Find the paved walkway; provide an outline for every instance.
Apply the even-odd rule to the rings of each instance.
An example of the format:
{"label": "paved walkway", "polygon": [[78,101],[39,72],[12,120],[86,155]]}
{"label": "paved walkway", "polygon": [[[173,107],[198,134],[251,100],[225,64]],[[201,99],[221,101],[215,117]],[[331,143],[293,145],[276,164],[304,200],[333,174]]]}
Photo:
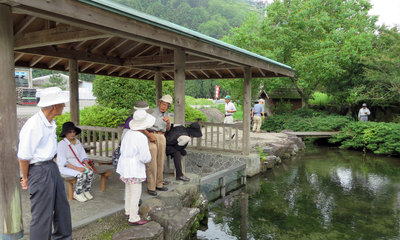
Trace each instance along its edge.
{"label": "paved walkway", "polygon": [[[100,175],[95,174],[94,184],[91,193],[93,195],[94,199],[83,203],[73,200],[69,202],[71,207],[72,223],[73,229],[78,228],[120,211],[124,209],[124,202],[123,198],[124,194],[124,184],[119,178],[119,174],[113,172],[106,182],[106,189],[103,193],[100,189]],[[29,239],[29,225],[31,220],[29,195],[26,190],[21,190],[23,216],[24,234],[23,240]],[[171,182],[165,186],[169,188],[169,191],[173,190],[179,185],[180,181],[176,181],[173,174],[164,174],[164,179]],[[141,198],[143,201],[153,197],[147,193],[147,183],[143,183],[142,196]],[[65,182],[65,189],[68,197],[68,186]],[[158,191],[159,194],[163,192]]]}

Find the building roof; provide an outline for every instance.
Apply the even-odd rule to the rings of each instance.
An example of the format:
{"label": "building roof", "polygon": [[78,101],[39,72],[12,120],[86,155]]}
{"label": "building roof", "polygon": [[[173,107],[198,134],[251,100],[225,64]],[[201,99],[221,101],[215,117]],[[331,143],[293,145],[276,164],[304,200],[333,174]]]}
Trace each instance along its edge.
{"label": "building roof", "polygon": [[69,59],[78,59],[79,73],[95,74],[149,80],[154,80],[156,73],[160,71],[163,80],[174,80],[175,51],[180,48],[185,51],[185,79],[217,79],[244,78],[244,67],[252,67],[251,74],[252,78],[285,77],[294,77],[295,71],[291,67],[172,23],[107,0],[61,0],[53,1],[31,0],[2,0],[2,3],[12,6],[13,15],[15,66],[65,71],[69,70]]}

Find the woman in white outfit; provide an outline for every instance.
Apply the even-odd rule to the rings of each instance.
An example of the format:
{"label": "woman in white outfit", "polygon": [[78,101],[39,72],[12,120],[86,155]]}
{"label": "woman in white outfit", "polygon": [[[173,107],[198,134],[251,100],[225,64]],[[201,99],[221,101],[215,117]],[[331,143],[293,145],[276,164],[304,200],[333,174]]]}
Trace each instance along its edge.
{"label": "woman in white outfit", "polygon": [[133,118],[129,124],[130,129],[126,133],[122,141],[120,151],[121,154],[118,163],[116,172],[120,174],[120,179],[124,182],[126,187],[125,208],[125,214],[130,226],[146,224],[148,221],[140,219],[138,212],[138,205],[142,190],[142,184],[140,184],[146,180],[146,168],[145,164],[151,162],[151,157],[147,137],[140,131],[142,131],[154,125],[156,119],[144,110],[136,110],[133,115]]}
{"label": "woman in white outfit", "polygon": [[82,202],[93,199],[93,197],[90,193],[93,182],[94,175],[93,170],[88,163],[88,159],[85,151],[81,143],[75,136],[81,133],[81,129],[77,127],[71,122],[67,122],[63,124],[63,129],[60,136],[65,138],[58,143],[57,156],[57,163],[61,174],[75,177],[77,178],[77,182],[75,190],[73,196],[77,201]]}

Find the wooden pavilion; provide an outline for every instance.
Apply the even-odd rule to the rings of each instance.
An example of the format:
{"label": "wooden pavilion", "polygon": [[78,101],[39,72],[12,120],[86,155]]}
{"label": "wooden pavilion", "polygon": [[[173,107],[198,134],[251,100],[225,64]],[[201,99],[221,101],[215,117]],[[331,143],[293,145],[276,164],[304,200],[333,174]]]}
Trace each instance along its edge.
{"label": "wooden pavilion", "polygon": [[[17,134],[16,102],[14,76],[14,67],[37,68],[64,71],[69,71],[71,88],[70,101],[72,121],[79,125],[78,73],[103,75],[154,81],[156,86],[156,100],[161,97],[162,81],[174,81],[175,93],[174,99],[175,109],[175,123],[185,124],[185,80],[244,78],[244,112],[250,112],[251,102],[251,78],[294,77],[295,71],[288,66],[174,24],[134,10],[106,0],[0,0],[0,131],[2,136],[0,142],[0,195],[0,214],[3,232],[3,239],[17,239],[23,230],[20,203],[19,165],[16,156],[18,139]],[[250,116],[244,118],[243,154],[249,154],[250,148]]]}

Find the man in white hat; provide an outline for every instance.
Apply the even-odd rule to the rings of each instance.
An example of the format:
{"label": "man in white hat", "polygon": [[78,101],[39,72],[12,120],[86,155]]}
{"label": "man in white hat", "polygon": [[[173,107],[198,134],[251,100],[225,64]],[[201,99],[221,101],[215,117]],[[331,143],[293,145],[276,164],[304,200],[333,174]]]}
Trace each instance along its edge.
{"label": "man in white hat", "polygon": [[[65,192],[64,184],[58,169],[57,165],[53,160],[57,150],[56,124],[53,118],[56,116],[61,115],[66,103],[70,100],[67,95],[63,93],[61,89],[56,87],[53,87],[42,90],[40,100],[37,106],[43,108],[29,119],[20,130],[18,151],[17,155],[19,159],[20,167],[23,176],[21,180],[22,189],[27,189],[30,195],[31,207],[30,240],[48,240],[52,239],[56,240],[61,239],[66,240],[72,239],[72,229],[70,207]],[[52,224],[54,224],[54,231],[52,234]]]}
{"label": "man in white hat", "polygon": [[[254,120],[253,128],[252,131],[255,132],[255,130],[258,134],[260,132],[260,128],[262,124],[262,120],[264,119],[265,119],[264,111],[264,107],[263,105],[264,101],[263,99],[259,99],[258,104],[255,104],[252,110],[252,114],[251,116]],[[263,116],[263,119],[262,118]]]}
{"label": "man in white hat", "polygon": [[359,111],[358,116],[358,120],[360,121],[364,121],[364,122],[368,121],[368,116],[370,115],[370,111],[367,107],[367,105],[368,104],[364,103],[363,102],[362,107]]}
{"label": "man in white hat", "polygon": [[156,190],[163,191],[168,191],[168,187],[164,187],[163,174],[164,161],[166,153],[166,145],[165,132],[171,129],[170,119],[168,115],[168,108],[170,107],[173,100],[170,95],[164,95],[159,101],[159,106],[152,109],[154,111],[150,114],[155,117],[156,120],[153,126],[147,129],[144,133],[148,138],[149,142],[149,147],[152,159],[150,163],[147,164],[147,171],[148,193],[151,195],[156,196],[157,194]]}

